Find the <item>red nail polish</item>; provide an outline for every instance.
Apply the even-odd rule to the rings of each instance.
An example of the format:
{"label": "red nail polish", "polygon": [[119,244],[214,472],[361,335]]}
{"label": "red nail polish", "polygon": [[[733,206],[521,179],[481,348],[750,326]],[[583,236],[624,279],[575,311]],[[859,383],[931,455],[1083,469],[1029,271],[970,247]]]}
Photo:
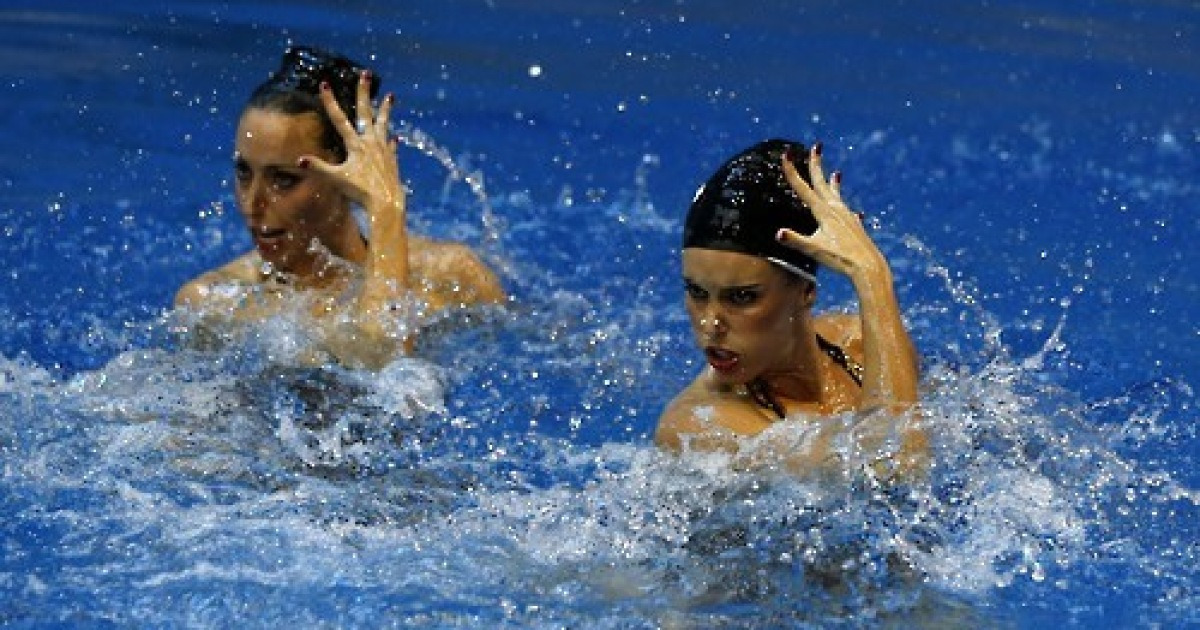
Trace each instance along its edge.
{"label": "red nail polish", "polygon": [[364,82],[370,82],[371,76],[371,70],[363,70],[361,74],[361,80]]}
{"label": "red nail polish", "polygon": [[297,160],[297,166],[303,169],[307,169],[310,165],[310,161],[307,157],[302,157]]}
{"label": "red nail polish", "polygon": [[833,174],[833,183],[840,185],[842,181],[842,173],[839,171],[835,171]]}
{"label": "red nail polish", "polygon": [[813,149],[813,153],[818,156],[822,156],[823,147],[823,143],[819,141],[815,143]]}
{"label": "red nail polish", "polygon": [[330,84],[326,81],[322,80],[320,84],[320,89],[323,91],[328,91],[330,88]]}
{"label": "red nail polish", "polygon": [[394,94],[390,93],[386,95],[386,101],[388,105],[390,105],[394,104],[395,100]]}

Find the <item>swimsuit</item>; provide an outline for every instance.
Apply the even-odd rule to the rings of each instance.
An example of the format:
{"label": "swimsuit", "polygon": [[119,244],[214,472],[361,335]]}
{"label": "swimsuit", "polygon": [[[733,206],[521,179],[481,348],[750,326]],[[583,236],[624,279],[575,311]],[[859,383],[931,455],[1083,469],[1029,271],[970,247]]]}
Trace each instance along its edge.
{"label": "swimsuit", "polygon": [[[818,334],[816,338],[818,347],[838,365],[845,370],[850,377],[858,386],[862,387],[864,369],[862,365],[850,358],[848,354],[840,347]],[[760,377],[747,384],[747,391],[756,404],[772,411],[781,419],[786,418],[786,413],[783,407],[770,393],[765,380]]]}

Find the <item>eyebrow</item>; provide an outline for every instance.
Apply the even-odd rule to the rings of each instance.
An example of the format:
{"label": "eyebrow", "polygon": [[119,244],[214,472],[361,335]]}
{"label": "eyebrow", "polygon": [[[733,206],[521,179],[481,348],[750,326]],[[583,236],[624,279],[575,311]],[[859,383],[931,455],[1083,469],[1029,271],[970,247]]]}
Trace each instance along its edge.
{"label": "eyebrow", "polygon": [[726,293],[738,291],[755,290],[761,290],[764,284],[760,283],[752,283],[754,284],[739,285],[724,287],[719,290],[723,293]]}
{"label": "eyebrow", "polygon": [[[738,285],[724,286],[717,289],[718,292],[724,292],[744,290],[761,290],[766,283],[758,282],[757,283],[753,283]],[[701,284],[685,276],[683,279],[685,284],[695,286],[700,288],[704,288]]]}

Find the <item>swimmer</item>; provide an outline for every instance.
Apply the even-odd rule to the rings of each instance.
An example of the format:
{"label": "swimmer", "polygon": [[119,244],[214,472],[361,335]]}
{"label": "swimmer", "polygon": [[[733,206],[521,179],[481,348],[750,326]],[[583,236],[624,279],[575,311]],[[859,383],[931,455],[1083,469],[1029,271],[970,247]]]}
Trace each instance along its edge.
{"label": "swimmer", "polygon": [[[684,225],[682,267],[686,307],[695,337],[708,362],[697,378],[671,401],[661,415],[655,434],[656,444],[668,450],[726,451],[737,455],[747,439],[786,419],[799,422],[815,436],[798,451],[792,446],[756,449],[753,460],[775,452],[789,469],[818,470],[835,458],[833,445],[843,431],[851,430],[863,449],[880,449],[892,434],[900,436],[889,468],[906,472],[921,465],[927,449],[925,434],[904,422],[904,413],[917,403],[918,357],[901,317],[888,262],[867,233],[860,216],[841,200],[839,172],[826,181],[819,142],[809,151],[800,143],[769,139],[729,159],[696,194]],[[848,277],[857,295],[859,314],[814,314],[818,265]],[[859,427],[828,421],[831,416],[869,411],[860,415]]]}
{"label": "swimmer", "polygon": [[[293,46],[284,53],[279,69],[253,91],[237,125],[234,156],[235,195],[256,249],[185,284],[176,294],[175,305],[200,313],[205,324],[261,322],[301,299],[311,317],[311,332],[323,353],[350,367],[378,369],[412,346],[414,338],[396,323],[414,298],[429,313],[455,307],[501,302],[506,298],[497,276],[464,244],[434,241],[409,234],[406,226],[407,196],[399,174],[396,139],[390,135],[389,120],[395,97],[389,93],[376,107],[371,100],[379,93],[380,77],[349,59],[313,48]],[[355,203],[364,210],[369,234],[363,234],[351,210]]]}

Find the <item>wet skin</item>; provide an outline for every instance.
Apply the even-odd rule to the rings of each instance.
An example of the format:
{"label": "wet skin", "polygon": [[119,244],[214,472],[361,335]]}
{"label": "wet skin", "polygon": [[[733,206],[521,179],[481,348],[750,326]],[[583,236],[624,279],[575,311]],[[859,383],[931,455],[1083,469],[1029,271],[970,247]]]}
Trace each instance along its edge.
{"label": "wet skin", "polygon": [[290,114],[251,108],[242,116],[237,130],[234,166],[236,196],[241,212],[261,257],[278,271],[304,277],[316,275],[323,260],[312,249],[313,241],[318,241],[335,256],[359,264],[365,260],[367,250],[350,215],[348,202],[329,178],[298,165],[301,156],[316,155],[333,162],[332,152],[320,145],[321,122],[316,114]]}
{"label": "wet skin", "polygon": [[789,281],[784,274],[764,259],[720,250],[690,248],[683,251],[683,274],[686,293],[685,303],[697,344],[705,353],[717,382],[726,385],[743,384],[765,373],[786,371],[796,366],[796,350],[793,335],[797,317],[805,317],[811,298],[806,285],[799,281]]}

